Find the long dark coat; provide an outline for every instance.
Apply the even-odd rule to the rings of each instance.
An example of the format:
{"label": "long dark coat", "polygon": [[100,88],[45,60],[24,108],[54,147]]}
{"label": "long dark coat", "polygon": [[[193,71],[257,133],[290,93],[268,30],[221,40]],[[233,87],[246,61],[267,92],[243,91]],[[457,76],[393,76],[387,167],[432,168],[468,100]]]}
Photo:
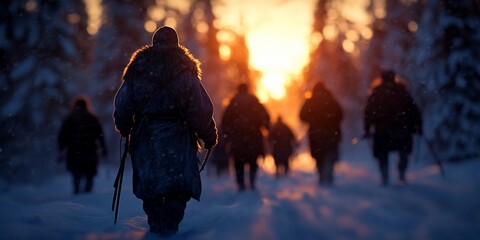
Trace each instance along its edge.
{"label": "long dark coat", "polygon": [[338,144],[341,139],[341,123],[343,116],[342,108],[329,91],[320,85],[316,85],[311,98],[307,99],[303,105],[300,112],[300,119],[309,124],[308,132],[311,154],[314,158],[318,154],[322,155],[333,148],[337,148]]}
{"label": "long dark coat", "polygon": [[291,129],[282,121],[277,121],[270,129],[269,136],[269,140],[272,146],[273,156],[276,164],[285,164],[289,157],[292,155],[295,142],[295,137]]}
{"label": "long dark coat", "polygon": [[226,141],[230,148],[230,153],[234,158],[238,158],[240,156],[257,156],[264,155],[265,151],[263,143],[262,127],[269,129],[270,117],[267,111],[255,96],[246,92],[238,92],[232,99],[230,103],[225,110],[222,120],[222,127],[224,132],[227,137]]}
{"label": "long dark coat", "polygon": [[97,172],[98,159],[97,148],[99,146],[104,150],[106,149],[104,139],[103,131],[101,126],[97,117],[92,114],[84,107],[76,107],[64,120],[59,133],[59,146],[60,150],[67,149],[67,169],[72,173],[76,175],[80,175],[95,176]]}
{"label": "long dark coat", "polygon": [[153,46],[149,45],[135,52],[124,71],[123,80],[115,98],[114,122],[117,129],[124,135],[131,132],[131,146],[130,150],[133,169],[133,192],[140,199],[154,198],[176,192],[187,192],[195,199],[199,200],[201,192],[197,139],[201,139],[207,142],[216,142],[217,134],[215,123],[213,119],[213,105],[208,95],[200,81],[200,71],[199,62],[182,46],[171,45],[165,46]]}
{"label": "long dark coat", "polygon": [[421,117],[419,109],[410,95],[407,91],[404,86],[393,82],[385,82],[375,88],[369,97],[365,109],[364,121],[365,132],[368,133],[372,125],[374,129],[374,143],[373,150],[376,157],[381,153],[398,150],[405,151],[409,153],[412,151],[412,134],[421,129]]}

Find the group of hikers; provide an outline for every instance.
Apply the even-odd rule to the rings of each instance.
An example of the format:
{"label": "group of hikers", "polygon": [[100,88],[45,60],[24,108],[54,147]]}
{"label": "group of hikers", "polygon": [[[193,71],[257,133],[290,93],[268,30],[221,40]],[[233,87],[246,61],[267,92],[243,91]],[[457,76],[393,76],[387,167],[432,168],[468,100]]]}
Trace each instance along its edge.
{"label": "group of hikers", "polygon": [[[263,132],[268,132],[268,141],[276,168],[276,176],[288,175],[289,169],[289,161],[297,144],[296,138],[292,130],[283,120],[280,115],[271,126],[269,113],[266,109],[253,94],[249,92],[247,84],[239,84],[237,92],[225,110],[221,122],[221,138],[222,146],[216,149],[223,161],[228,161],[229,155],[233,158],[236,180],[239,191],[246,190],[245,169],[248,169],[249,188],[254,190],[256,174],[258,167],[257,158],[266,155]],[[311,98],[307,99],[301,109],[300,119],[309,125],[308,135],[312,157],[315,159],[320,183],[328,185],[333,183],[333,175],[334,165],[338,158],[339,145],[341,138],[341,131],[340,127],[343,115],[340,105],[322,83],[317,83],[313,89]],[[214,158],[218,157],[214,154]]]}
{"label": "group of hikers", "polygon": [[[133,192],[142,202],[151,232],[166,236],[175,234],[183,217],[187,202],[192,198],[199,201],[202,187],[197,153],[203,148],[209,152],[219,143],[218,149],[228,149],[228,153],[233,159],[238,190],[255,189],[255,178],[258,167],[257,158],[264,154],[262,129],[268,133],[274,159],[286,175],[289,170],[288,159],[292,152],[296,141],[293,133],[280,117],[271,126],[269,112],[250,91],[247,84],[239,84],[237,92],[224,111],[219,130],[213,116],[213,104],[201,81],[201,71],[199,61],[179,42],[177,32],[172,28],[165,26],[156,30],[152,38],[152,44],[141,47],[133,54],[123,72],[122,82],[115,97],[113,115],[115,129],[129,142],[127,150],[131,157],[133,176]],[[389,181],[388,166],[388,154],[393,151],[399,151],[399,181],[405,182],[408,156],[412,149],[412,133],[421,134],[421,120],[419,110],[404,86],[395,83],[395,73],[385,70],[382,74],[383,83],[373,90],[365,109],[365,138],[373,136],[373,153],[378,160],[382,184],[387,185]],[[97,146],[107,155],[102,129],[97,118],[88,110],[88,98],[76,99],[72,113],[66,117],[59,134],[59,146],[61,151],[66,151],[68,168],[74,177],[74,193],[91,191],[98,161]],[[308,134],[311,156],[316,160],[320,184],[331,185],[334,180],[334,166],[339,157],[339,146],[341,135],[342,108],[330,91],[321,83],[317,83],[313,88],[311,97],[305,100],[299,115],[300,119],[309,125]],[[249,170],[249,186],[244,179],[246,165]],[[79,185],[84,177],[86,181],[84,188]]]}

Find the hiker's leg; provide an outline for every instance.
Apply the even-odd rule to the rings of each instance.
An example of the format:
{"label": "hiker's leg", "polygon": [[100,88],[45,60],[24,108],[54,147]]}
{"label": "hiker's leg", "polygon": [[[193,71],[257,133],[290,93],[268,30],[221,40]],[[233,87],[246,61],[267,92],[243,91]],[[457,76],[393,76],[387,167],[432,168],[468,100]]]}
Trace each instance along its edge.
{"label": "hiker's leg", "polygon": [[389,171],[388,156],[388,152],[382,152],[378,154],[378,158],[379,168],[381,176],[381,181],[382,185],[388,185],[389,181]]}
{"label": "hiker's leg", "polygon": [[250,189],[254,190],[256,187],[256,175],[258,167],[257,160],[257,156],[253,157],[253,156],[249,158],[249,175],[250,185]]}
{"label": "hiker's leg", "polygon": [[186,193],[175,193],[153,199],[145,199],[143,205],[144,210],[147,215],[150,228],[150,232],[158,233],[164,236],[168,236],[174,234],[178,231],[178,227],[184,216],[184,212],[186,205],[190,198]]}
{"label": "hiker's leg", "polygon": [[333,148],[328,150],[326,155],[325,158],[325,170],[324,172],[327,184],[333,184],[334,178],[334,166],[335,164],[338,160],[338,150],[337,148]]}
{"label": "hiker's leg", "polygon": [[274,153],[273,151],[272,156],[274,161],[275,167],[275,177],[280,177],[281,173],[281,162],[279,154],[276,153],[274,149]]}
{"label": "hiker's leg", "polygon": [[86,179],[85,192],[91,192],[93,188],[93,180],[94,176],[92,175],[89,175],[85,176]]}
{"label": "hiker's leg", "polygon": [[275,164],[276,171],[275,175],[277,179],[280,175],[280,168],[279,164]]}
{"label": "hiker's leg", "polygon": [[72,174],[73,178],[73,182],[74,194],[78,194],[80,191],[81,174],[75,172],[75,173]]}
{"label": "hiker's leg", "polygon": [[244,166],[245,164],[243,160],[239,159],[236,158],[234,164],[236,177],[236,181],[239,189],[239,191],[241,191],[245,190],[244,169]]}
{"label": "hiker's leg", "polygon": [[285,161],[284,168],[284,175],[287,176],[288,176],[290,170],[289,161],[290,160],[288,156]]}
{"label": "hiker's leg", "polygon": [[408,165],[408,152],[406,151],[400,151],[399,154],[400,160],[399,158],[398,167],[399,181],[401,182],[405,182],[406,180],[406,172]]}
{"label": "hiker's leg", "polygon": [[324,173],[325,165],[325,154],[321,153],[318,153],[314,156],[313,156],[316,162],[317,170],[319,178],[319,183],[321,184],[325,183],[325,181],[326,177]]}

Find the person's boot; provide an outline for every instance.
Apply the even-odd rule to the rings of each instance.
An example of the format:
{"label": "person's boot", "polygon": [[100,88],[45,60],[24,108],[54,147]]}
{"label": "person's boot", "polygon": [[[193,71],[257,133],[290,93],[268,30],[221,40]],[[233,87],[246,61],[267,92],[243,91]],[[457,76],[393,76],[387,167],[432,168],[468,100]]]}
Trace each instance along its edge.
{"label": "person's boot", "polygon": [[73,184],[73,191],[74,189],[73,193],[76,195],[80,193],[80,176],[76,175],[74,175]]}
{"label": "person's boot", "polygon": [[88,193],[90,193],[92,191],[93,187],[93,177],[87,177],[85,188],[85,192]]}
{"label": "person's boot", "polygon": [[253,168],[252,164],[250,164],[250,169],[251,167],[249,174],[250,190],[256,190],[256,177],[257,167]]}
{"label": "person's boot", "polygon": [[407,183],[405,175],[405,171],[400,171],[399,174],[399,180],[398,184],[402,186],[406,184],[407,184]]}
{"label": "person's boot", "polygon": [[238,187],[238,191],[241,192],[245,191],[245,187],[246,189],[245,184],[239,184]]}
{"label": "person's boot", "polygon": [[388,160],[388,156],[384,157],[383,159],[383,157],[378,159],[379,161],[379,166],[381,178],[381,185],[383,186],[387,186],[389,183],[389,169]]}
{"label": "person's boot", "polygon": [[150,225],[150,232],[157,234],[163,237],[169,237],[176,234],[178,231],[178,227],[177,229],[173,228],[166,228],[162,226]]}
{"label": "person's boot", "polygon": [[322,185],[325,183],[325,178],[324,174],[319,174],[318,181],[319,184]]}
{"label": "person's boot", "polygon": [[399,185],[403,185],[402,186],[406,184],[406,172],[408,164],[408,153],[403,152],[401,153],[400,154],[400,160],[398,165],[398,169]]}
{"label": "person's boot", "polygon": [[250,176],[250,190],[256,190],[255,176],[256,175],[252,174]]}

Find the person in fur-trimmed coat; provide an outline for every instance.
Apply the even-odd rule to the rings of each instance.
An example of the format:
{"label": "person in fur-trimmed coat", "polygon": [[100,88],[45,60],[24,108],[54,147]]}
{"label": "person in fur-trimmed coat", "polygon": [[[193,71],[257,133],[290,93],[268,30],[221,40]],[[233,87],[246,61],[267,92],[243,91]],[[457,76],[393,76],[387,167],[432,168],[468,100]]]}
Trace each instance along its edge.
{"label": "person in fur-trimmed coat", "polygon": [[263,142],[263,138],[262,129],[268,131],[270,124],[270,117],[265,107],[261,104],[256,96],[249,92],[249,86],[243,83],[238,86],[236,95],[231,100],[224,112],[222,119],[222,126],[223,134],[226,139],[226,145],[229,150],[228,154],[233,157],[237,185],[239,191],[246,191],[246,182],[244,177],[246,168],[248,165],[249,177],[249,184],[250,190],[256,190],[256,173],[258,169],[257,158],[260,156],[265,156],[265,150]]}
{"label": "person in fur-trimmed coat", "polygon": [[200,81],[201,70],[198,60],[193,57],[186,48],[179,44],[176,31],[170,27],[164,26],[155,32],[152,39],[152,45],[145,46],[135,52],[124,70],[122,83],[115,97],[115,109],[113,114],[115,126],[123,137],[130,137],[130,149],[133,171],[133,191],[136,197],[143,200],[143,208],[147,215],[150,231],[166,236],[176,233],[180,222],[183,218],[186,204],[191,198],[199,200],[201,193],[201,183],[197,153],[202,139],[204,149],[210,149],[217,144],[217,131],[213,116],[213,105],[206,91]]}
{"label": "person in fur-trimmed coat", "polygon": [[390,152],[398,152],[399,158],[397,167],[398,173],[398,183],[403,186],[406,182],[406,173],[409,159],[409,155],[412,151],[413,139],[413,134],[422,134],[422,121],[420,111],[417,105],[410,94],[404,86],[395,82],[395,72],[391,70],[385,70],[381,72],[382,83],[374,89],[372,93],[368,98],[364,111],[364,138],[370,138],[373,130],[373,155],[378,161],[382,185],[389,185],[389,165],[388,158]]}
{"label": "person in fur-trimmed coat", "polygon": [[319,176],[319,183],[323,185],[333,185],[334,181],[334,175],[335,165],[339,159],[339,145],[341,138],[341,122],[343,118],[343,111],[339,103],[332,94],[329,89],[326,88],[322,82],[317,82],[313,88],[312,94],[311,98],[306,99],[300,111],[300,119],[309,124],[308,134],[311,156],[315,159]]}
{"label": "person in fur-trimmed coat", "polygon": [[59,132],[58,141],[60,154],[66,153],[66,162],[68,171],[72,174],[73,178],[74,194],[78,194],[82,192],[87,193],[93,191],[94,178],[97,173],[97,168],[99,160],[97,152],[98,147],[102,149],[102,154],[105,158],[107,154],[103,130],[98,117],[94,115],[90,109],[90,99],[85,96],[77,96],[74,101],[72,110],[68,116],[64,119]]}

